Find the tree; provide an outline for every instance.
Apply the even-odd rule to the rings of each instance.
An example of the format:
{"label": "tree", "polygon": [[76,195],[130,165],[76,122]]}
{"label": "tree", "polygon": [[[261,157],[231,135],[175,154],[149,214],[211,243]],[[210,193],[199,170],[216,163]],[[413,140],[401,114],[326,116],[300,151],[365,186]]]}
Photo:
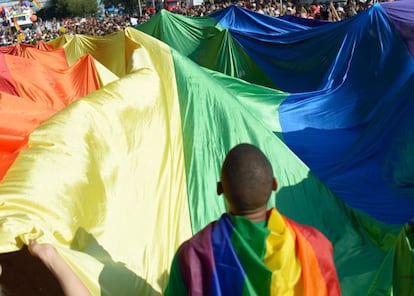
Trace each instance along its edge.
{"label": "tree", "polygon": [[[144,2],[144,0],[106,0],[101,0],[105,7],[108,7],[112,5],[118,6],[116,5],[120,4],[124,7],[129,11],[134,11],[138,6],[138,1]],[[145,0],[145,1],[149,1],[147,0]],[[152,0],[149,0],[150,1]]]}
{"label": "tree", "polygon": [[97,13],[98,8],[97,1],[95,0],[53,0],[57,14],[61,15],[76,16],[83,16]]}
{"label": "tree", "polygon": [[65,0],[68,4],[68,9],[71,14],[79,16],[82,16],[96,13],[98,8],[96,0]]}
{"label": "tree", "polygon": [[123,4],[127,1],[117,0],[102,0],[102,2],[105,6],[106,7],[113,5]]}

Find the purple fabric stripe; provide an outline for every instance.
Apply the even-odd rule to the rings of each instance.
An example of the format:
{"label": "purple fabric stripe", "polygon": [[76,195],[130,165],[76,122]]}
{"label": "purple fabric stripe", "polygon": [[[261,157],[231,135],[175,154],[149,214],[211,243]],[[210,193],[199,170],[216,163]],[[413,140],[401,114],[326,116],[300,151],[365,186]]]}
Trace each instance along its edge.
{"label": "purple fabric stripe", "polygon": [[386,12],[388,16],[391,20],[397,29],[404,38],[410,52],[414,56],[414,0],[399,0],[401,1],[387,2],[383,2],[380,4]]}
{"label": "purple fabric stripe", "polygon": [[219,281],[212,282],[212,286],[220,288],[222,295],[243,295],[243,291],[245,278],[245,273],[231,242],[231,238],[233,231],[233,225],[228,215],[224,214],[217,224],[215,224],[212,231],[212,241],[214,257],[215,258],[216,274]]}
{"label": "purple fabric stripe", "polygon": [[189,295],[242,295],[244,286],[245,277],[245,273],[243,268],[232,245],[231,238],[233,230],[233,226],[228,215],[224,214],[218,221],[210,224],[204,229],[198,233],[190,240],[185,242],[180,248],[178,252],[178,258],[183,279],[188,289]]}
{"label": "purple fabric stripe", "polygon": [[209,224],[206,228],[198,233],[190,240],[185,242],[180,248],[178,253],[180,266],[184,282],[186,283],[189,295],[215,295],[217,291],[212,290],[212,286],[211,283],[214,277],[214,271],[215,267],[211,239],[211,235],[213,224]]}

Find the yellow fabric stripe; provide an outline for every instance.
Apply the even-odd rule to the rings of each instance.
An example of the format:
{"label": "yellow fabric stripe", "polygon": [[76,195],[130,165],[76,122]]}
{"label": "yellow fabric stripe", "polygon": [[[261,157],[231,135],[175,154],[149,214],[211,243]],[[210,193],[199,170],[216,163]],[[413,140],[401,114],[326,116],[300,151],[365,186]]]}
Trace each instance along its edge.
{"label": "yellow fabric stripe", "polygon": [[91,54],[94,58],[117,76],[122,77],[128,73],[127,71],[126,58],[128,58],[132,49],[128,48],[129,44],[125,41],[125,33],[121,31],[119,32],[104,36],[70,35],[64,35],[57,39],[50,41],[49,44],[56,48],[63,47],[68,61],[69,65],[73,65],[80,57],[86,54]]}
{"label": "yellow fabric stripe", "polygon": [[[113,52],[111,58],[127,67],[131,73],[74,103],[50,119],[30,135],[29,148],[22,152],[0,185],[0,252],[16,251],[31,238],[38,238],[40,242],[50,242],[56,246],[67,262],[71,265],[94,294],[129,295],[151,295],[159,293],[166,284],[168,271],[175,250],[181,242],[191,236],[191,230],[186,187],[181,123],[172,57],[169,48],[147,35],[137,32],[122,39],[138,48],[127,56]],[[77,37],[71,41],[71,46],[79,51],[88,53],[89,48],[98,48],[94,38],[76,44]],[[107,62],[101,60],[102,65],[108,66]]]}
{"label": "yellow fabric stripe", "polygon": [[109,70],[99,62],[95,59],[94,60],[95,67],[97,72],[100,85],[100,87],[102,87],[106,85],[119,79],[119,77],[117,76]]}
{"label": "yellow fabric stripe", "polygon": [[288,228],[280,213],[275,209],[273,209],[269,218],[268,223],[269,234],[266,241],[266,254],[265,252],[264,262],[268,268],[272,271],[271,292],[271,296],[290,295],[301,295],[302,293],[301,264],[296,255],[295,242],[295,237],[291,231]]}

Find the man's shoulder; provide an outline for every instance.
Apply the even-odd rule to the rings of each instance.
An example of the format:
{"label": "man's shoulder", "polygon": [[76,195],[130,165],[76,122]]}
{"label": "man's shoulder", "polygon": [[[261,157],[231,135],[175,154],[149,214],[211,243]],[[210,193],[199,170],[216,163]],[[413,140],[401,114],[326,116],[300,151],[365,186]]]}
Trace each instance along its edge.
{"label": "man's shoulder", "polygon": [[284,216],[284,219],[288,221],[289,223],[297,228],[303,236],[304,236],[309,240],[313,241],[320,240],[326,243],[331,244],[331,243],[325,235],[319,230],[315,227],[297,222],[289,218]]}
{"label": "man's shoulder", "polygon": [[218,221],[219,220],[214,220],[216,221],[211,222],[203,228],[200,230],[190,238],[182,243],[179,249],[179,250],[191,248],[203,248],[211,239],[211,233],[214,226]]}
{"label": "man's shoulder", "polygon": [[228,213],[223,213],[220,218],[211,222],[204,227],[196,233],[190,238],[182,243],[178,251],[187,251],[190,249],[197,249],[204,250],[208,246],[212,245],[212,234],[218,226],[221,230],[224,227],[229,227],[230,219]]}

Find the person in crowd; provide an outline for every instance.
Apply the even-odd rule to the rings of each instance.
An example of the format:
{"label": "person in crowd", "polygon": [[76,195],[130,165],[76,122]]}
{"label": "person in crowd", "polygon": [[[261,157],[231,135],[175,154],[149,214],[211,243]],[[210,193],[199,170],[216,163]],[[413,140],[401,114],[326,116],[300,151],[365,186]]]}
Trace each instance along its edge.
{"label": "person in crowd", "polygon": [[[323,234],[314,228],[296,223],[280,214],[275,207],[268,209],[268,204],[271,193],[277,189],[277,182],[274,176],[272,167],[268,159],[260,149],[253,145],[244,143],[236,146],[228,152],[222,166],[220,180],[217,184],[217,194],[224,194],[227,210],[220,219],[211,223],[180,246],[172,262],[168,284],[164,295],[208,295],[216,293],[236,295],[244,293],[262,295],[340,295],[339,283],[333,259],[331,243]],[[87,296],[91,294],[85,285],[52,245],[31,240],[27,248],[31,255],[40,259],[56,278],[65,296]]]}
{"label": "person in crowd", "polygon": [[[19,32],[10,27],[7,21],[0,24],[0,46],[10,45],[14,43],[21,43],[34,44],[40,41],[49,41],[55,39],[64,34],[73,35],[78,34],[96,36],[102,36],[123,30],[128,27],[139,25],[149,20],[157,13],[156,9],[149,7],[144,7],[139,15],[135,12],[129,13],[123,9],[119,10],[117,14],[108,12],[103,15],[86,17],[78,17],[59,19],[53,18],[44,20],[38,16],[31,27],[22,28]],[[351,17],[364,10],[369,8],[373,5],[373,1],[369,1],[363,2],[355,0],[348,0],[345,6],[340,6],[334,4],[340,19],[332,17],[333,13],[332,8],[327,0],[325,2],[314,0],[311,5],[307,4],[302,4],[298,1],[292,0],[276,1],[264,0],[253,2],[244,0],[220,1],[206,1],[200,5],[194,6],[185,6],[172,12],[174,13],[192,17],[205,16],[213,12],[230,6],[235,5],[274,17],[281,17],[285,15],[296,15],[297,17],[331,21],[340,20]],[[383,0],[382,2],[391,0]],[[14,9],[18,10],[18,6]]]}
{"label": "person in crowd", "polygon": [[31,240],[28,246],[28,249],[31,255],[38,257],[55,277],[58,281],[62,289],[65,296],[89,296],[91,295],[88,289],[76,274],[71,268],[63,259],[58,253],[56,249],[50,244],[42,243],[38,243],[34,240]]}
{"label": "person in crowd", "polygon": [[224,194],[227,210],[220,219],[211,223],[181,245],[176,253],[171,266],[170,275],[165,295],[240,295],[244,294],[253,295],[340,295],[340,289],[333,257],[332,245],[324,235],[313,227],[298,224],[279,213],[275,207],[268,209],[269,197],[277,188],[277,182],[274,176],[272,167],[268,159],[260,149],[253,145],[244,143],[238,145],[231,149],[225,158],[221,171],[221,178],[217,185],[217,194]]}

